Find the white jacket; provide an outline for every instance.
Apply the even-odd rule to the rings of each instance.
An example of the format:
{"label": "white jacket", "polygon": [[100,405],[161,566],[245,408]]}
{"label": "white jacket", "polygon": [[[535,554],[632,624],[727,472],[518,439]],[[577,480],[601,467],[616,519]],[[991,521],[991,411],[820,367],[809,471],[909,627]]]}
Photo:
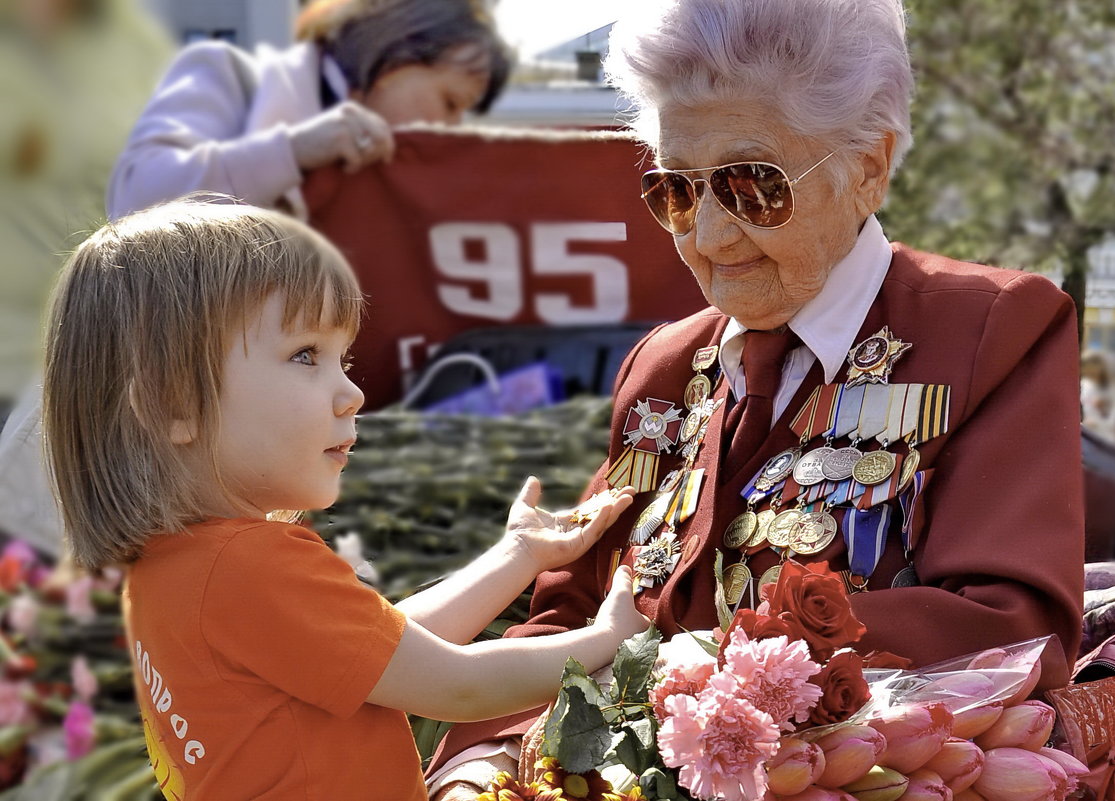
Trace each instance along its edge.
{"label": "white jacket", "polygon": [[110,219],[199,190],[222,192],[259,206],[274,207],[283,198],[297,216],[305,219],[306,211],[299,187],[303,178],[293,154],[288,126],[321,113],[319,52],[315,45],[302,43],[280,51],[263,45],[252,55],[220,41],[208,41],[185,47],[172,64],[139,119],[113,171],[107,195],[107,212]]}

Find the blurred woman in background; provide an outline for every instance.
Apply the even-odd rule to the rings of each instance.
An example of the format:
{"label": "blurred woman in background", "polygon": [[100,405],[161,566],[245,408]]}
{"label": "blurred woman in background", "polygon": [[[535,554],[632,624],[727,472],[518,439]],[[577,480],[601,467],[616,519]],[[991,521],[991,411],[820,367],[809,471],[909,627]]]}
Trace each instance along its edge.
{"label": "blurred woman in background", "polygon": [[486,112],[502,89],[510,71],[510,55],[482,4],[463,0],[318,0],[307,7],[298,20],[295,45],[280,51],[263,45],[252,55],[222,41],[207,41],[186,47],[173,63],[135,127],[113,173],[106,204],[111,218],[200,189],[230,194],[256,205],[282,208],[303,218],[307,215],[299,189],[304,171],[340,162],[350,172],[391,157],[395,147],[391,128],[418,121],[458,124],[466,111]]}

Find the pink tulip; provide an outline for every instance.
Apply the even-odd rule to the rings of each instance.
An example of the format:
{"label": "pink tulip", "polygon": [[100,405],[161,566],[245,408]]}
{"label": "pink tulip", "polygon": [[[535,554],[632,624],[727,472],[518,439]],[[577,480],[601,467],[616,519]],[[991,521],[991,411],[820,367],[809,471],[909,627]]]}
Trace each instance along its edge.
{"label": "pink tulip", "polygon": [[768,785],[771,792],[780,796],[794,795],[803,791],[815,782],[820,776],[825,767],[825,756],[819,745],[792,737],[782,739],[779,750],[767,765]]}
{"label": "pink tulip", "polygon": [[936,772],[925,768],[921,768],[908,775],[909,783],[905,792],[901,797],[901,801],[953,801],[953,791]]}
{"label": "pink tulip", "polygon": [[884,710],[879,718],[868,720],[868,725],[883,734],[888,745],[877,763],[894,769],[906,775],[924,765],[937,753],[951,734],[953,714],[942,704],[932,703],[923,705],[911,704]]}
{"label": "pink tulip", "polygon": [[986,668],[998,668],[1002,666],[1008,655],[1004,649],[1000,648],[992,648],[979,653],[970,660],[967,666],[967,670],[974,670]]}
{"label": "pink tulip", "polygon": [[972,788],[969,788],[954,794],[953,801],[986,801],[986,799]]}
{"label": "pink tulip", "polygon": [[919,689],[913,700],[923,699],[942,703],[954,714],[952,736],[967,739],[971,739],[989,728],[999,717],[1003,704],[1001,700],[988,701],[996,692],[996,682],[986,674],[975,671],[967,671],[946,674]]}
{"label": "pink tulip", "polygon": [[1089,773],[1089,767],[1073,756],[1063,751],[1048,747],[1041,747],[1037,753],[1056,762],[1065,770],[1068,777],[1068,793],[1071,794],[1076,791],[1080,779]]}
{"label": "pink tulip", "polygon": [[1034,752],[1019,748],[1003,747],[985,752],[985,762],[983,770],[972,787],[988,801],[1064,801],[1069,791],[1068,775],[1058,762]]}
{"label": "pink tulip", "polygon": [[927,762],[925,767],[937,773],[953,792],[954,796],[972,785],[982,770],[984,762],[984,752],[974,743],[967,739],[950,738],[936,755]]}
{"label": "pink tulip", "polygon": [[[1041,677],[1042,671],[1042,667],[1040,659],[1035,661],[1028,674],[1018,685],[1012,694],[1004,700],[1004,707],[1010,707],[1026,700],[1034,690]],[[1012,667],[1009,659],[1004,667]],[[1020,669],[1023,666],[1017,665]]]}
{"label": "pink tulip", "polygon": [[955,713],[953,721],[952,733],[955,738],[972,739],[981,734],[994,725],[1001,715],[1004,707],[1002,700],[996,700]]}
{"label": "pink tulip", "polygon": [[65,736],[67,756],[71,761],[79,759],[89,753],[92,749],[95,741],[94,726],[94,714],[92,708],[87,704],[81,701],[72,701],[63,720],[63,728]]}
{"label": "pink tulip", "polygon": [[975,738],[975,743],[984,750],[1003,747],[1017,747],[1035,751],[1043,746],[1049,738],[1054,724],[1055,712],[1052,707],[1040,701],[1027,701],[1005,709],[994,725]]}
{"label": "pink tulip", "polygon": [[877,761],[886,746],[885,738],[877,731],[867,725],[847,725],[836,729],[819,738],[816,743],[824,751],[825,767],[821,774],[816,780],[817,784],[827,788],[839,788],[864,776]]}

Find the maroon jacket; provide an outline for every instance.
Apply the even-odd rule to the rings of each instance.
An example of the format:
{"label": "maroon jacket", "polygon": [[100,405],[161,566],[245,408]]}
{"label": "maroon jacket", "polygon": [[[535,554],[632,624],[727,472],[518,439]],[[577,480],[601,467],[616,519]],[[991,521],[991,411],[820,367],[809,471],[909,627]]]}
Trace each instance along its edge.
{"label": "maroon jacket", "polygon": [[[897,530],[902,514],[894,514],[887,548],[865,592],[853,595],[853,608],[868,629],[857,650],[887,650],[924,665],[976,650],[1054,633],[1064,649],[1047,648],[1041,688],[1065,685],[1081,639],[1083,576],[1083,496],[1079,422],[1078,349],[1072,300],[1042,276],[964,263],[895,245],[891,267],[855,341],[862,341],[886,325],[895,337],[913,345],[895,364],[889,383],[930,383],[950,385],[949,432],[918,446],[927,481],[921,497],[920,537],[913,559],[922,586],[890,589],[891,579],[906,563]],[[685,555],[666,583],[640,593],[636,604],[666,635],[715,627],[713,562],[728,523],[747,508],[739,492],[768,457],[796,443],[789,422],[824,376],[817,362],[762,447],[734,474],[721,473],[718,462],[724,412],[715,413],[696,465],[707,470],[697,512],[679,528]],[[609,463],[623,452],[622,429],[629,408],[647,396],[671,401],[683,409],[682,390],[693,373],[690,360],[696,348],[718,343],[728,319],[713,307],[652,331],[629,355],[617,375]],[[635,518],[652,497],[648,492],[578,561],[538,577],[529,621],[506,636],[534,636],[582,626],[602,602],[613,549],[624,549]],[[522,731],[536,712],[452,729],[436,761],[480,741]],[[801,561],[827,560],[834,570],[848,567],[842,536],[821,553]],[[748,560],[756,577],[778,558],[768,549]],[[591,482],[590,493],[604,488],[607,463]],[[662,459],[660,477],[680,460],[673,455]],[[727,382],[723,380],[713,397],[725,397]],[[736,552],[725,552],[726,564],[737,560]]]}

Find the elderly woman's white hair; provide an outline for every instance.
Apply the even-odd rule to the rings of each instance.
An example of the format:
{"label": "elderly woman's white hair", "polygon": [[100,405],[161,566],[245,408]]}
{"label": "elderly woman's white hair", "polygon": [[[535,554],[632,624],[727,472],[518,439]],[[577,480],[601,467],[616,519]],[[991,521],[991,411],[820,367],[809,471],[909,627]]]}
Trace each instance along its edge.
{"label": "elderly woman's white hair", "polygon": [[644,5],[614,26],[606,69],[609,81],[634,102],[637,113],[631,127],[652,147],[657,143],[659,107],[668,102],[686,106],[719,101],[745,101],[770,106],[772,122],[782,123],[799,135],[817,140],[846,157],[868,149],[890,130],[897,137],[891,163],[893,172],[911,144],[909,103],[914,83],[905,41],[905,16],[900,0],[661,0]]}

